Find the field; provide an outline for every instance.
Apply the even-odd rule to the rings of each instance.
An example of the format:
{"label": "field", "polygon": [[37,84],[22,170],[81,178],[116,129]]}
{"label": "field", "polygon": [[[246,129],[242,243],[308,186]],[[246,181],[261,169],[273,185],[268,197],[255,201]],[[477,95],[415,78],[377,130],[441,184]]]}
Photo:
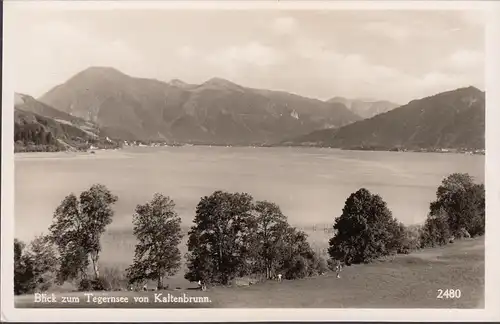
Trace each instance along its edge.
{"label": "field", "polygon": [[[108,292],[104,293],[94,292],[95,295],[120,296],[127,296],[132,300],[134,296],[149,296],[150,303],[108,304],[99,305],[86,303],[84,293],[65,293],[64,296],[80,296],[80,304],[65,304],[59,303],[35,304],[33,295],[19,296],[15,298],[15,307],[119,307],[136,308],[140,307],[161,308],[183,307],[276,308],[410,308],[484,308],[484,238],[461,241],[442,247],[423,250],[409,255],[400,255],[388,260],[367,264],[346,267],[341,274],[341,278],[337,279],[334,273],[328,273],[324,275],[300,280],[279,282],[272,281],[244,287],[220,288],[212,288],[205,292],[189,289],[162,291],[163,295],[171,294],[177,296],[207,296],[211,303],[155,303],[153,295],[160,292]],[[439,289],[460,289],[461,298],[437,298]]]}

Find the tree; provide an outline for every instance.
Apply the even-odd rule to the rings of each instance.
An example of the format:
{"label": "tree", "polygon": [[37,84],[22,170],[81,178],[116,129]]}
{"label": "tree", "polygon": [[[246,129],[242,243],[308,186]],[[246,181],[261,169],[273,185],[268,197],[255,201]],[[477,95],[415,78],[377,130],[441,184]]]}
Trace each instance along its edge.
{"label": "tree", "polygon": [[30,264],[31,271],[33,276],[34,288],[39,291],[45,291],[49,289],[55,281],[56,277],[58,261],[55,249],[50,241],[49,237],[42,235],[36,237],[30,244],[24,256],[26,262]]}
{"label": "tree", "polygon": [[100,240],[101,236],[104,232],[107,225],[111,223],[114,213],[111,206],[119,199],[111,193],[104,185],[97,184],[80,194],[79,199],[73,194],[68,195],[61,203],[55,211],[53,219],[53,223],[50,227],[50,240],[57,246],[59,253],[60,269],[58,275],[60,281],[75,278],[79,275],[86,279],[86,270],[91,261],[95,279],[99,279],[99,271],[98,262],[101,249]]}
{"label": "tree", "polygon": [[144,205],[137,205],[135,214],[133,215],[134,233],[138,241],[135,250],[134,262],[127,270],[127,276],[132,284],[143,280],[152,279],[157,281],[158,288],[163,288],[163,280],[165,276],[172,276],[179,270],[180,266],[181,255],[178,246],[182,238],[181,229],[181,219],[175,211],[175,204],[173,200],[160,194],[155,194],[152,201]]}
{"label": "tree", "polygon": [[444,179],[438,188],[436,194],[436,200],[430,204],[430,217],[434,217],[438,214],[445,215],[451,236],[459,238],[464,235],[476,236],[484,234],[485,222],[485,190],[483,184],[475,184],[472,177],[468,174],[454,173]]}
{"label": "tree", "polygon": [[14,292],[16,295],[26,293],[31,293],[35,291],[46,291],[53,284],[57,267],[57,259],[54,248],[45,236],[38,236],[26,247],[24,243],[16,239],[14,241]]}
{"label": "tree", "polygon": [[336,232],[335,236],[329,241],[329,254],[332,259],[341,261],[347,264],[356,263],[368,262],[379,257],[388,255],[396,252],[401,244],[401,228],[384,201],[380,196],[371,193],[366,188],[362,188],[350,195],[347,199],[341,216],[335,220],[334,229]]}
{"label": "tree", "polygon": [[31,264],[26,262],[27,260],[23,257],[23,253],[25,248],[25,243],[15,238],[14,243],[14,293],[17,295],[30,292],[32,290],[33,274],[31,267]]}
{"label": "tree", "polygon": [[277,205],[273,203],[265,201],[258,201],[255,205],[256,216],[255,223],[255,249],[253,250],[255,253],[257,271],[266,275],[266,279],[270,279],[275,272],[281,257],[282,257],[283,242],[282,241],[285,235],[285,232],[288,226],[287,220]]}
{"label": "tree", "polygon": [[217,191],[211,195],[203,197],[197,206],[194,224],[189,232],[187,260],[188,270],[184,277],[191,281],[202,281],[209,284],[227,284],[238,275],[245,271],[248,266],[247,262],[249,253],[250,240],[249,229],[254,224],[253,217],[253,198],[247,193],[232,193]]}

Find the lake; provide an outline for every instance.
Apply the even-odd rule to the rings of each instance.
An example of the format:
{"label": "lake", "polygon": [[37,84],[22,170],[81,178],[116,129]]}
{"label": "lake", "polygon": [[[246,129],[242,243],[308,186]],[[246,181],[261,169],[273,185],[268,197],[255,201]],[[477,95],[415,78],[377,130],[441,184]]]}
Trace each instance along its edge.
{"label": "lake", "polygon": [[[71,192],[78,193],[98,182],[105,185],[120,198],[115,207],[116,214],[109,232],[130,234],[132,215],[136,206],[150,200],[156,191],[169,196],[174,200],[185,227],[191,226],[197,204],[202,196],[209,195],[216,190],[250,193],[255,199],[276,202],[292,224],[308,232],[311,242],[320,246],[326,244],[328,237],[321,233],[326,226],[331,227],[335,217],[340,216],[345,202],[349,195],[362,187],[380,195],[387,203],[394,216],[405,224],[422,223],[425,219],[429,206],[442,179],[453,172],[468,172],[479,182],[484,182],[484,155],[474,155],[396,152],[345,151],[325,148],[262,148],[185,146],[156,148],[142,147],[128,148],[116,151],[98,151],[94,154],[82,153],[28,153],[15,155],[15,233],[18,238],[28,241],[35,235],[46,231],[51,222],[52,214],[63,198]],[[119,254],[109,246],[113,240],[108,237],[103,242],[103,255]],[[128,250],[126,259],[132,259],[133,244],[123,249]]]}

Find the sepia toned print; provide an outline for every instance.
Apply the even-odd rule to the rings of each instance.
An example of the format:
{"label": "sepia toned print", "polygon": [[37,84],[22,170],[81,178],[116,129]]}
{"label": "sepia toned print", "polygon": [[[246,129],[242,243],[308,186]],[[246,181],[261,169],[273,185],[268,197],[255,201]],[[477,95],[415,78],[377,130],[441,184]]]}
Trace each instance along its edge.
{"label": "sepia toned print", "polygon": [[25,7],[10,11],[13,26],[21,26],[12,45],[13,97],[13,157],[14,161],[13,302],[16,309],[62,308],[229,309],[243,308],[394,309],[485,309],[486,158],[485,21],[481,10],[354,10],[317,9],[289,10],[214,10],[190,9],[43,10]]}

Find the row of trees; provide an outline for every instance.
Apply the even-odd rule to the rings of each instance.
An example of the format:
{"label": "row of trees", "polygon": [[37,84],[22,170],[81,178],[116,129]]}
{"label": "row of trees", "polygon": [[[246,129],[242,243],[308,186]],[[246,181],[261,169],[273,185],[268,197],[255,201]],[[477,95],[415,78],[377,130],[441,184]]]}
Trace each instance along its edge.
{"label": "row of trees", "polygon": [[[217,191],[211,195],[203,197],[197,206],[194,223],[188,234],[187,272],[184,277],[191,281],[202,281],[208,284],[225,285],[235,278],[252,275],[268,279],[279,273],[288,279],[302,278],[326,271],[328,263],[310,248],[306,234],[290,225],[287,218],[276,204],[266,201],[256,201],[248,194]],[[408,253],[415,249],[445,244],[456,238],[483,235],[485,230],[485,206],[484,185],[475,184],[468,174],[452,174],[444,180],[437,190],[436,201],[431,203],[428,217],[423,226],[405,226],[396,220],[381,197],[362,188],[348,197],[340,217],[335,220],[333,236],[329,243],[330,264],[341,262],[348,264],[365,262],[396,253]],[[56,210],[48,235],[36,238],[27,248],[18,240],[14,241],[15,274],[15,294],[47,289],[52,283],[78,279],[82,290],[106,289],[99,272],[99,260],[101,249],[100,239],[113,217],[113,207],[118,198],[102,185],[95,185],[78,196],[71,194],[64,199]],[[174,200],[156,193],[151,201],[137,206],[133,218],[133,232],[137,240],[133,262],[125,272],[130,284],[142,283],[146,280],[155,280],[159,288],[163,288],[163,280],[179,271],[181,264],[181,254],[178,247],[182,239],[181,220],[176,211]]]}
{"label": "row of trees", "polygon": [[430,203],[430,210],[424,225],[417,225],[405,226],[394,218],[385,201],[379,196],[363,188],[354,193],[347,199],[341,216],[336,219],[334,227],[335,235],[329,242],[330,247],[328,251],[331,258],[347,264],[369,262],[375,259],[397,253],[409,253],[414,250],[422,248],[448,244],[456,239],[480,236],[485,234],[485,191],[484,184],[476,184],[470,175],[466,174],[454,173],[443,180],[436,193],[436,200]]}

